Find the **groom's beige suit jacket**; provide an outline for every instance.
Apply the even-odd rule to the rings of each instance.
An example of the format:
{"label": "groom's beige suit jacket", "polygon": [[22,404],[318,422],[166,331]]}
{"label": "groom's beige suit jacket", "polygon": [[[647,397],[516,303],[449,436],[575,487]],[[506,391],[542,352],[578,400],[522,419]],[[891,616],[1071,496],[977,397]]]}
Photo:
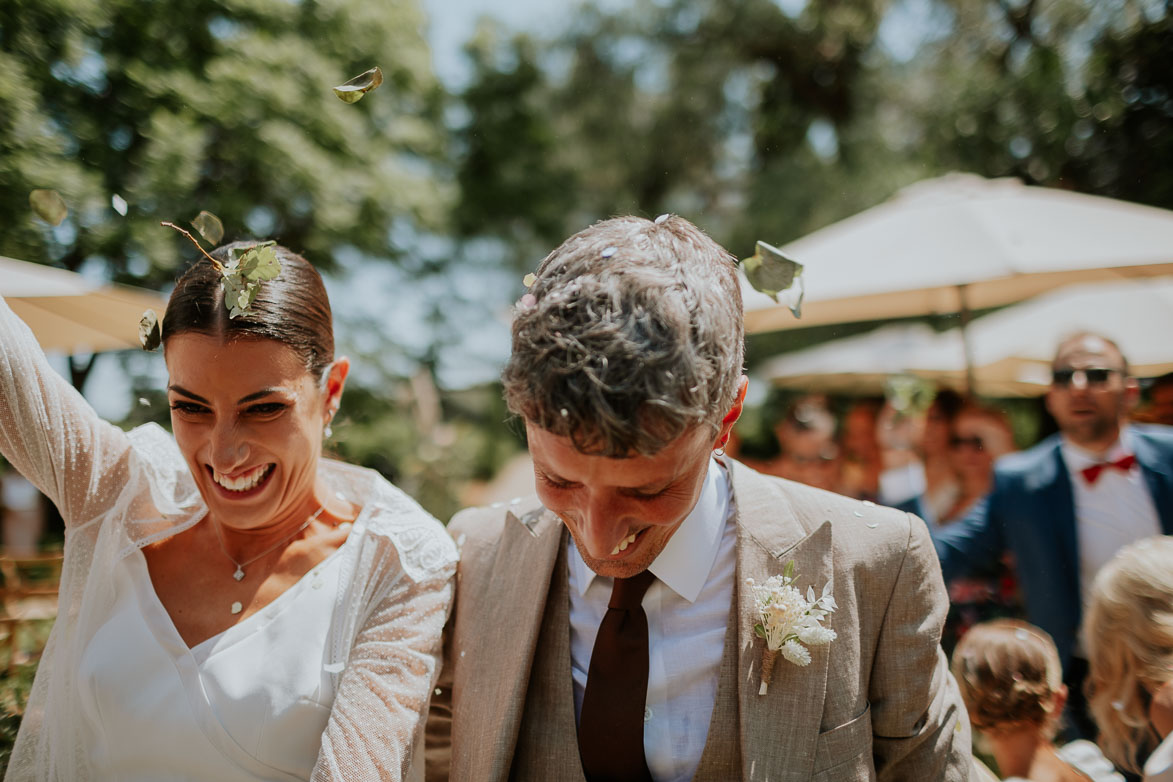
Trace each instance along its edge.
{"label": "groom's beige suit jacket", "polygon": [[[872,779],[915,782],[970,779],[970,731],[960,697],[938,644],[948,600],[925,523],[917,517],[766,476],[729,460],[738,528],[735,594],[708,739],[695,780],[733,780],[846,782]],[[583,782],[576,735],[569,638],[566,533],[558,519],[532,501],[501,508],[469,509],[457,515],[448,528],[462,545],[455,606],[446,633],[444,667],[427,722],[427,779],[460,782]],[[778,658],[767,694],[759,695],[762,642],[753,632],[755,608],[745,581],[779,575],[792,559],[802,592],[830,581],[839,608],[828,621],[839,637],[828,645],[811,648],[812,663],[802,668]]]}

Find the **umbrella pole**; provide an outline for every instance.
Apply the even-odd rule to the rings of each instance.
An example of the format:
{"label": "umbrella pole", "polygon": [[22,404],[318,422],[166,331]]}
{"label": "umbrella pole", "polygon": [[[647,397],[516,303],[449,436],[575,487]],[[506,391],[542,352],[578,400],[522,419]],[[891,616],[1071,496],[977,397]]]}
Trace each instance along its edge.
{"label": "umbrella pole", "polygon": [[957,286],[959,303],[960,329],[962,338],[965,362],[966,392],[968,397],[976,396],[976,382],[970,335],[968,329],[969,324],[973,316],[968,305],[966,293],[967,285],[961,284]]}

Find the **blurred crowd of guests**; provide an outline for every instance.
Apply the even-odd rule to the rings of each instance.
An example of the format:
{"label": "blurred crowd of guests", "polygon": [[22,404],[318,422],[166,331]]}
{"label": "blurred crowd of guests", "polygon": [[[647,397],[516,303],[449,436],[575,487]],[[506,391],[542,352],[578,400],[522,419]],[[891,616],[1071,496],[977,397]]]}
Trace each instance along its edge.
{"label": "blurred crowd of guests", "polygon": [[942,639],[975,726],[1004,779],[1138,780],[1146,759],[1143,780],[1173,780],[1173,742],[1162,742],[1173,726],[1173,436],[1173,373],[1154,379],[1142,390],[1118,345],[1099,335],[1081,332],[1063,341],[1056,349],[1042,430],[1055,432],[1019,452],[1006,410],[947,390],[917,395],[839,402],[814,394],[795,399],[772,426],[778,454],[766,458],[738,455],[757,469],[810,485],[917,513],[929,525],[952,603]]}
{"label": "blurred crowd of guests", "polygon": [[[991,489],[994,462],[1016,448],[1008,416],[1001,410],[946,389],[937,391],[926,409],[899,410],[885,399],[851,400],[836,417],[834,403],[823,395],[807,395],[793,402],[773,427],[779,454],[772,459],[756,460],[743,454],[739,457],[759,470],[827,490],[912,511],[932,525],[943,526],[959,520]],[[964,630],[980,621],[1006,616],[1021,616],[1022,610],[1009,554],[994,566],[972,576],[954,579],[949,586],[951,608],[941,644],[949,653]]]}

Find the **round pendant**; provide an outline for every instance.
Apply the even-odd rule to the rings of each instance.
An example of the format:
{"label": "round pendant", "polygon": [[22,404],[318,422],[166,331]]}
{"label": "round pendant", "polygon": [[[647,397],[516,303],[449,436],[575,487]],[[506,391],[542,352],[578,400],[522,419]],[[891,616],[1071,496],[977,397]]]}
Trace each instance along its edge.
{"label": "round pendant", "polygon": [[245,577],[245,573],[242,568],[239,564],[233,574],[233,578],[237,581],[241,581]]}
{"label": "round pendant", "polygon": [[242,611],[243,607],[241,601],[236,601],[232,603],[231,612],[233,615],[238,614]]}

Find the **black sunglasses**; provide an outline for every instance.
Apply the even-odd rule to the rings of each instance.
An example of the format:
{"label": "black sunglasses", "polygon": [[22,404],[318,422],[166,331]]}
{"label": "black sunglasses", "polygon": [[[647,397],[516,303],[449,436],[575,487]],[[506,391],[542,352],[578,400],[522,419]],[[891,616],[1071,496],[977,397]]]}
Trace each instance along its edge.
{"label": "black sunglasses", "polygon": [[1084,386],[1101,386],[1106,384],[1113,375],[1119,373],[1117,369],[1103,368],[1088,368],[1086,369],[1058,369],[1052,371],[1052,381],[1055,386],[1064,387],[1070,386],[1077,375],[1081,376]]}
{"label": "black sunglasses", "polygon": [[981,437],[977,436],[966,437],[952,436],[949,440],[949,444],[952,448],[969,447],[980,451],[984,450],[984,443]]}

